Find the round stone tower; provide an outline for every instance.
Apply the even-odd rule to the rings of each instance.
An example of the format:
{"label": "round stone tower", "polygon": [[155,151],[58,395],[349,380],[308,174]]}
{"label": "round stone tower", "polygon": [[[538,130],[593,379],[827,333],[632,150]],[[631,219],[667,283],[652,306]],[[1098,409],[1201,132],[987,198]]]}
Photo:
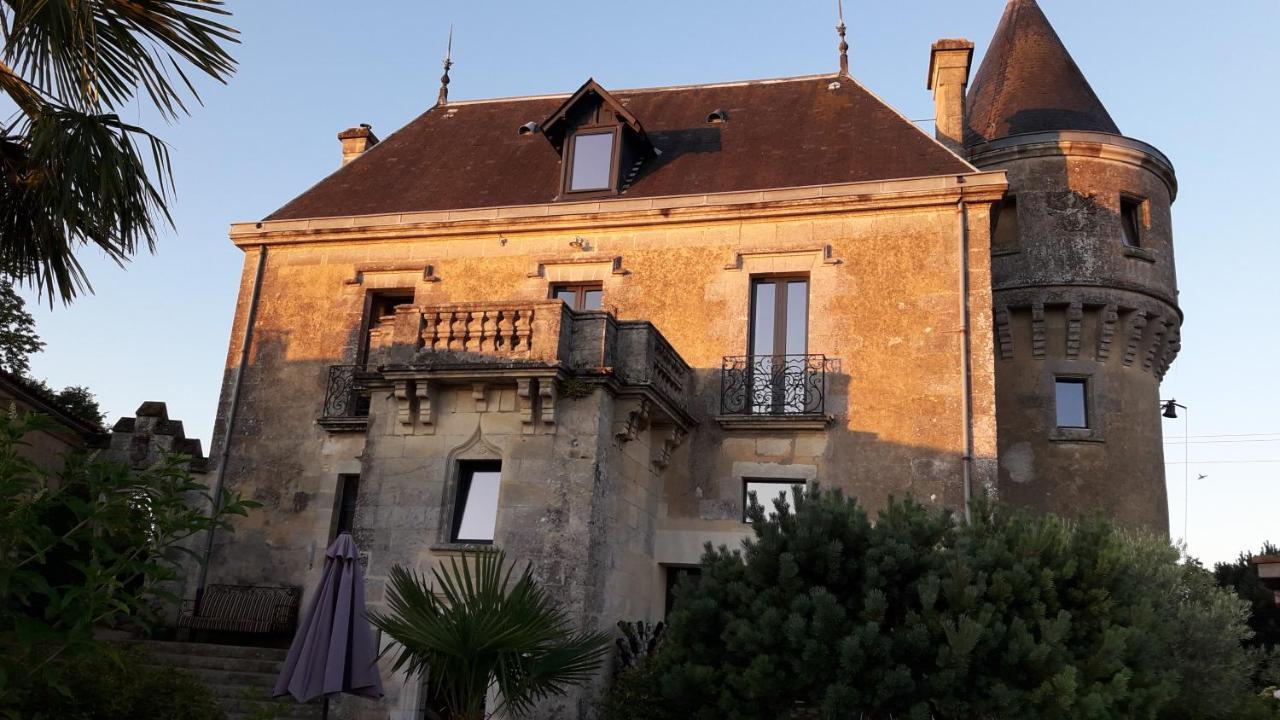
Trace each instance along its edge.
{"label": "round stone tower", "polygon": [[1168,532],[1159,383],[1178,351],[1182,314],[1178,307],[1170,213],[1177,187],[1172,165],[1156,148],[1122,135],[1034,0],[1011,0],[968,94],[966,152],[971,162],[983,170],[1006,170],[1010,189],[1002,206],[993,211],[992,254],[1000,497],[1010,502],[1067,516],[1099,511],[1128,526]]}

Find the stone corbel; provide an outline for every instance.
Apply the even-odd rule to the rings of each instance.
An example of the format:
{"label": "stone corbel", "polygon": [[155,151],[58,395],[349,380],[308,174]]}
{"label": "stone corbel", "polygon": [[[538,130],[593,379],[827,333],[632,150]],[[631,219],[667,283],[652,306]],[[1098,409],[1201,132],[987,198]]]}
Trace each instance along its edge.
{"label": "stone corbel", "polygon": [[472,397],[475,403],[475,409],[477,413],[482,413],[487,412],[488,408],[487,397],[487,384],[483,382],[478,382],[472,384]]}
{"label": "stone corbel", "polygon": [[432,402],[430,383],[424,379],[416,382],[416,395],[418,403],[418,423],[422,428],[425,434],[434,434],[434,410]]}
{"label": "stone corbel", "polygon": [[658,452],[658,456],[653,460],[653,465],[659,470],[664,470],[669,466],[671,458],[674,452],[685,440],[688,434],[685,430],[679,427],[673,427],[671,431],[663,440]]}
{"label": "stone corbel", "polygon": [[556,422],[556,388],[555,381],[550,378],[543,378],[538,385],[540,420],[545,427],[552,428]]}
{"label": "stone corbel", "polygon": [[517,399],[517,409],[522,425],[522,432],[529,435],[535,431],[533,398],[531,394],[532,378],[518,378],[516,395]]}
{"label": "stone corbel", "polygon": [[413,423],[413,399],[415,394],[412,380],[396,380],[393,387],[393,394],[397,403],[397,420],[402,425],[410,427]]}
{"label": "stone corbel", "polygon": [[652,407],[650,401],[646,397],[635,401],[632,407],[627,411],[625,419],[615,422],[615,435],[621,442],[629,442],[635,440],[641,431],[648,427]]}

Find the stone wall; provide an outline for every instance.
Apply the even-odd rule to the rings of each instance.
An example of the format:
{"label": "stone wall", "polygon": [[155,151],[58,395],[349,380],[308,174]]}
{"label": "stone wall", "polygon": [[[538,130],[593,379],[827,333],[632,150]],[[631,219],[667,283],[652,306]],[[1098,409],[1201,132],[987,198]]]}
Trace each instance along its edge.
{"label": "stone wall", "polygon": [[[609,628],[618,620],[661,617],[665,564],[695,564],[703,541],[737,543],[743,536],[743,478],[796,478],[840,486],[876,510],[894,494],[961,511],[966,431],[973,434],[973,485],[982,489],[994,485],[995,410],[988,226],[990,205],[1005,190],[1001,175],[948,178],[661,201],[599,203],[405,217],[269,223],[233,227],[233,239],[248,251],[219,418],[219,443],[231,442],[224,482],[265,505],[217,542],[209,582],[313,585],[333,526],[339,473],[362,474],[356,540],[368,557],[370,602],[381,603],[385,573],[394,562],[424,570],[456,551],[444,542],[456,460],[476,456],[504,461],[497,544],[526,561],[584,625]],[[428,433],[412,370],[382,373],[365,427],[337,431],[320,423],[329,365],[357,364],[371,296],[380,290],[408,290],[414,299],[375,333],[375,345],[450,303],[544,302],[553,281],[601,281],[605,307],[623,321],[648,321],[691,369],[684,387],[690,421],[686,439],[668,422],[651,422],[652,407],[623,380],[590,375],[582,358],[594,353],[621,378],[635,350],[624,331],[575,323],[569,350],[557,349],[563,371],[592,377],[583,391],[540,398],[554,410],[554,424],[527,427],[517,378],[489,378],[479,405],[475,388],[432,375]],[[810,279],[808,352],[826,355],[826,419],[807,423],[733,423],[720,418],[722,359],[746,353],[752,276],[804,272]],[[234,425],[228,414],[259,254],[266,250],[260,297]],[[415,690],[395,682],[389,706],[409,714]],[[970,372],[972,425],[964,418],[966,364]],[[612,350],[589,349],[611,331],[618,335]],[[962,351],[967,304],[971,347],[967,361]],[[409,361],[431,350],[423,339]]]}
{"label": "stone wall", "polygon": [[[1159,384],[1180,348],[1182,314],[1178,308],[1170,207],[1177,189],[1171,165],[1157,150],[1135,140],[1098,133],[1046,133],[1009,138],[974,148],[973,161],[982,167],[1007,170],[1010,196],[1016,198],[1019,231],[1016,245],[997,249],[993,261],[996,342],[997,416],[999,421],[1000,495],[1013,503],[1066,516],[1098,511],[1123,523],[1164,533],[1168,532]],[[1089,430],[1057,428],[1053,384],[1056,376],[1088,379]],[[1139,201],[1139,247],[1123,242],[1121,199]]]}

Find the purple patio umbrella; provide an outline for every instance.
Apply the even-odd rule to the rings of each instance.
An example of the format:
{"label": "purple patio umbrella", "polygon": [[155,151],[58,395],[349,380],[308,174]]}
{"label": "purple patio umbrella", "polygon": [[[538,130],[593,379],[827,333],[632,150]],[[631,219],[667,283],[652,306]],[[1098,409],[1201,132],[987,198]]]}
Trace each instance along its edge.
{"label": "purple patio umbrella", "polygon": [[272,696],[291,695],[302,703],[324,695],[324,718],[328,716],[329,697],[341,692],[379,699],[383,694],[370,628],[365,613],[363,575],[356,546],[348,533],[343,533],[328,547],[320,584],[292,643]]}

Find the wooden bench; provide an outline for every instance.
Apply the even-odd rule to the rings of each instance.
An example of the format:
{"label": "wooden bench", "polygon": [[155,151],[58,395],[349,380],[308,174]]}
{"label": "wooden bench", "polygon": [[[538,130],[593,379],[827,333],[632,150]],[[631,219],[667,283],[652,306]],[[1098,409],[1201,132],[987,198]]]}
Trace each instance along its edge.
{"label": "wooden bench", "polygon": [[290,633],[296,626],[300,596],[300,587],[271,587],[210,584],[197,601],[188,601],[179,618],[178,627],[196,630],[212,630],[251,633]]}

